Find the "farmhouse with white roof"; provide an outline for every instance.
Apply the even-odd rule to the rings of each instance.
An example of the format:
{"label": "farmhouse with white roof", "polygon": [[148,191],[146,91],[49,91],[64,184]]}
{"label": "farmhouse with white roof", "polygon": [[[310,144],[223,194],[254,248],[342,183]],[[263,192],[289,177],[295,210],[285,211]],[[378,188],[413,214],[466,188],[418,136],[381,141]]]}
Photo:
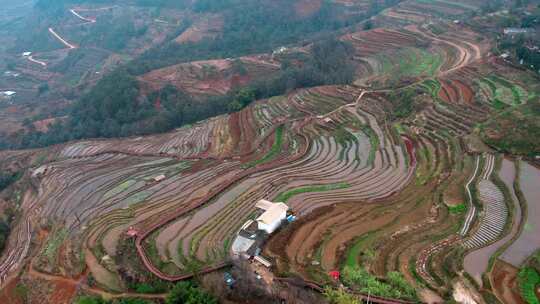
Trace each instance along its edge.
{"label": "farmhouse with white roof", "polygon": [[264,199],[257,202],[256,207],[260,209],[265,210],[265,212],[259,216],[256,220],[258,224],[258,229],[263,230],[269,234],[275,231],[282,223],[286,219],[286,215],[288,210],[288,206],[281,202],[277,203],[273,203]]}

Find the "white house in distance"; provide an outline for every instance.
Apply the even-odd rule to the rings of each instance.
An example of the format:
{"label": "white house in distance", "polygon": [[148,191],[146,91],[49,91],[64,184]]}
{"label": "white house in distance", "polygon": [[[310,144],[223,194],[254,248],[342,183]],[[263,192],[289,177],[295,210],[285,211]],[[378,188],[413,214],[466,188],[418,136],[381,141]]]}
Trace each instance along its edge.
{"label": "white house in distance", "polygon": [[17,93],[14,91],[0,91],[0,97],[2,98],[6,98],[8,99],[14,96]]}
{"label": "white house in distance", "polygon": [[262,199],[257,202],[256,207],[266,211],[256,219],[259,230],[263,230],[269,234],[275,231],[282,223],[286,218],[286,214],[288,210],[288,206],[281,202],[277,203],[273,203],[269,201]]}

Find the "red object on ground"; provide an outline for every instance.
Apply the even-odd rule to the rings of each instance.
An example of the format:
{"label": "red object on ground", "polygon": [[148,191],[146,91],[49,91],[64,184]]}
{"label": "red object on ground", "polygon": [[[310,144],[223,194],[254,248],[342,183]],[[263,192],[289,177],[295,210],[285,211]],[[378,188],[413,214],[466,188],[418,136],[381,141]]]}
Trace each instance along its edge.
{"label": "red object on ground", "polygon": [[340,276],[340,272],[338,271],[330,271],[329,274],[331,278],[332,276],[332,279],[337,280],[339,280]]}
{"label": "red object on ground", "polygon": [[137,236],[138,233],[137,230],[132,227],[130,227],[126,233],[128,236],[132,237]]}

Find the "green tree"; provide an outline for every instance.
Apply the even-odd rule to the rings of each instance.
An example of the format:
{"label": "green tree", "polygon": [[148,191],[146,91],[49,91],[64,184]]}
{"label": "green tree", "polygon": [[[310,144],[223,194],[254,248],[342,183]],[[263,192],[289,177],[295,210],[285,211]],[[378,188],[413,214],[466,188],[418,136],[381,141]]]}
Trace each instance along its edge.
{"label": "green tree", "polygon": [[103,299],[100,297],[84,296],[80,296],[75,302],[75,304],[107,304],[107,302]]}
{"label": "green tree", "polygon": [[348,293],[342,289],[338,289],[326,288],[324,292],[324,297],[328,300],[330,304],[359,304],[361,303],[355,296]]}
{"label": "green tree", "polygon": [[218,303],[217,299],[213,296],[207,293],[189,281],[184,281],[175,285],[170,292],[166,299],[165,303],[168,304],[216,304]]}

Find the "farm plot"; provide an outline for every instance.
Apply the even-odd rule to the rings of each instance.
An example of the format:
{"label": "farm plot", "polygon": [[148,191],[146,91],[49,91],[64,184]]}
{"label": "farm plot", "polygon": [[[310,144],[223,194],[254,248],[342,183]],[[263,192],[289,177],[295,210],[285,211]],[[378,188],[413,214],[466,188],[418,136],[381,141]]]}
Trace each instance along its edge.
{"label": "farm plot", "polygon": [[[195,96],[218,95],[224,95],[232,89],[247,85],[252,80],[270,76],[280,68],[280,64],[272,60],[269,56],[263,55],[248,57],[241,57],[235,61],[226,59],[220,60],[212,60],[184,63],[160,69],[154,70],[137,78],[142,82],[143,90],[149,92],[158,90],[169,84],[174,86]],[[242,66],[243,73],[236,72],[235,67]]]}
{"label": "farm plot", "polygon": [[437,72],[441,65],[442,61],[442,55],[440,54],[415,48],[405,48],[389,54],[380,54],[378,57],[378,61],[380,62],[381,68],[380,74],[387,75],[391,75],[392,78],[398,79],[402,77],[410,77],[427,76],[432,77]]}
{"label": "farm plot", "polygon": [[[312,213],[314,218],[307,214],[309,221],[302,222],[289,231],[272,239],[267,253],[273,256],[278,255],[278,265],[284,271],[296,272],[309,278],[325,281],[325,271],[335,269],[343,260],[348,265],[355,265],[360,262],[364,265],[373,265],[374,258],[385,266],[388,256],[384,255],[380,260],[372,252],[386,251],[381,243],[373,243],[383,235],[397,234],[406,234],[409,230],[413,231],[416,226],[405,224],[419,222],[429,217],[431,207],[427,199],[420,204],[417,200],[424,196],[418,192],[418,187],[411,183],[394,198],[385,199],[386,203],[380,204],[362,204],[360,199],[354,203],[348,203],[332,207],[324,212],[319,214],[316,208]],[[317,194],[317,199],[324,199],[327,193],[323,192]],[[381,273],[386,273],[387,268],[383,266]],[[427,193],[432,190],[429,186],[425,188]],[[388,265],[396,265],[393,261],[388,261]],[[409,228],[398,232],[404,226]],[[349,248],[345,253],[344,247]],[[343,190],[350,191],[350,187]],[[347,182],[352,185],[353,181]],[[410,194],[416,191],[415,195]],[[341,200],[336,197],[336,201]]]}
{"label": "farm plot", "polygon": [[520,162],[519,175],[519,186],[525,200],[526,208],[527,208],[525,213],[524,211],[523,228],[519,237],[500,257],[503,260],[517,267],[521,264],[538,249],[530,244],[539,244],[538,237],[540,236],[539,231],[538,219],[540,215],[538,206],[537,201],[540,194],[538,191],[538,183],[540,180],[540,170],[533,166],[525,162]]}
{"label": "farm plot", "polygon": [[[328,124],[318,121],[305,124],[301,130],[313,138],[307,146],[309,150],[294,161],[283,162],[280,166],[257,173],[251,174],[249,178],[224,192],[213,202],[194,213],[178,218],[148,238],[154,245],[145,246],[156,247],[159,257],[153,257],[154,265],[173,262],[178,268],[183,268],[194,261],[203,265],[213,265],[225,259],[231,239],[242,224],[251,217],[254,211],[254,202],[262,198],[271,198],[282,193],[289,197],[288,202],[294,211],[300,214],[306,213],[319,207],[339,202],[356,201],[360,198],[367,201],[380,199],[396,192],[407,183],[413,169],[406,160],[410,158],[405,149],[395,143],[386,135],[372,115],[350,107],[346,107],[342,110],[334,112],[329,116],[334,123]],[[289,133],[281,134],[277,128],[274,143],[270,150],[250,166],[256,169],[260,166],[270,166],[291,154],[290,147],[299,145]],[[328,106],[339,101],[339,97],[328,97],[330,87],[325,89],[325,95],[311,95],[301,101],[305,111],[314,107],[312,103]],[[351,130],[339,129],[350,135],[338,135],[334,133],[337,125],[346,126]],[[321,132],[338,137],[320,137]],[[311,189],[295,193],[295,189]],[[367,133],[374,137],[371,141]],[[278,139],[283,136],[282,144]],[[337,105],[345,103],[341,100]]]}
{"label": "farm plot", "polygon": [[493,156],[487,156],[488,164],[485,169],[481,179],[478,184],[478,188],[479,198],[483,205],[483,214],[479,224],[479,228],[473,233],[471,237],[464,242],[465,248],[470,249],[483,247],[499,238],[506,224],[508,212],[503,193],[493,182],[489,181],[489,177],[492,173],[494,160]]}
{"label": "farm plot", "polygon": [[501,169],[500,168],[499,176],[510,194],[509,199],[513,208],[512,215],[512,222],[511,231],[505,237],[486,247],[474,251],[467,254],[464,259],[464,268],[476,281],[481,287],[483,284],[481,275],[488,270],[488,265],[489,261],[497,251],[514,237],[518,231],[521,221],[521,209],[519,205],[519,202],[513,190],[513,186],[516,172],[513,162],[503,158]]}
{"label": "farm plot", "polygon": [[528,98],[528,92],[522,87],[506,80],[506,79],[492,75],[492,76],[483,78],[478,81],[478,83],[482,91],[490,101],[492,106],[496,109],[500,110],[509,105],[519,105],[525,102]]}
{"label": "farm plot", "polygon": [[208,120],[207,123],[203,122],[196,125],[182,128],[163,135],[140,137],[127,139],[104,141],[84,141],[66,145],[64,149],[60,152],[60,157],[82,157],[102,154],[107,153],[122,153],[132,155],[162,156],[183,157],[183,158],[196,157],[207,150],[210,146],[213,130],[222,124],[226,124],[226,116],[221,116],[214,119]]}

